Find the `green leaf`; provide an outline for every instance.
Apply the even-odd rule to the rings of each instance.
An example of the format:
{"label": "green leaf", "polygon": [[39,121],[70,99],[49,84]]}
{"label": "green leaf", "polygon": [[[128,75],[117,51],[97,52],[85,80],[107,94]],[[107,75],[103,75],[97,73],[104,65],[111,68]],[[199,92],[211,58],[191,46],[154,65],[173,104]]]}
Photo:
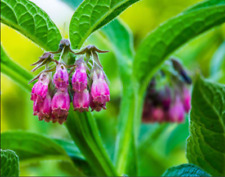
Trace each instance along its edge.
{"label": "green leaf", "polygon": [[68,116],[66,123],[67,128],[72,138],[82,153],[85,157],[90,166],[97,176],[117,176],[116,172],[108,156],[100,138],[100,137],[95,120],[91,115],[91,113],[87,112],[82,113],[76,112],[75,112],[71,109]]}
{"label": "green leaf", "polygon": [[1,176],[19,176],[19,159],[15,152],[11,150],[2,150],[1,148]]}
{"label": "green leaf", "polygon": [[187,141],[187,157],[189,162],[197,165],[206,171],[214,176],[224,176],[225,174],[225,125],[225,85],[214,84],[208,81],[198,78],[194,86],[192,96],[192,101],[191,103],[192,107],[190,117],[190,135]]}
{"label": "green leaf", "polygon": [[17,30],[39,45],[46,50],[57,50],[59,44],[61,39],[61,35],[57,27],[46,13],[32,2],[27,0],[1,0],[1,22]]}
{"label": "green leaf", "polygon": [[188,177],[197,176],[211,176],[208,174],[200,168],[192,164],[181,164],[183,165],[176,166],[168,169],[162,176],[174,176],[172,177],[179,176],[190,176]]}
{"label": "green leaf", "polygon": [[30,91],[32,87],[32,84],[28,85],[28,83],[32,78],[33,76],[26,70],[18,64],[11,60],[4,50],[1,44],[1,72],[9,77],[14,81],[20,85],[23,88],[28,91]]}
{"label": "green leaf", "polygon": [[29,163],[35,161],[52,159],[50,160],[69,160],[69,158],[63,148],[52,140],[42,135],[34,133],[28,132],[18,131],[15,131],[11,132],[5,132],[1,134],[1,143],[2,149],[11,149],[16,152],[20,159],[23,163]]}
{"label": "green leaf", "polygon": [[148,36],[145,39],[139,47],[136,54],[134,62],[133,69],[134,75],[141,85],[142,92],[144,92],[151,78],[154,74],[159,68],[169,54],[170,54],[182,45],[187,42],[191,39],[206,31],[215,26],[222,24],[225,20],[225,5],[218,1],[219,3],[208,4],[207,0],[208,7],[202,5],[195,8],[184,13],[168,21],[162,25],[154,31]]}
{"label": "green leaf", "polygon": [[119,67],[120,75],[123,85],[123,90],[126,90],[126,86],[131,83],[132,64],[133,60],[134,49],[133,46],[133,37],[130,31],[120,20],[116,19],[115,19],[101,29],[100,32],[106,37],[109,42],[109,44],[115,54]]}
{"label": "green leaf", "polygon": [[62,147],[63,147],[63,148],[71,158],[85,160],[85,159],[78,148],[74,143],[73,141],[68,141],[61,139],[51,139],[54,141]]}
{"label": "green leaf", "polygon": [[113,19],[129,6],[139,0],[112,0],[114,1],[106,0],[86,0],[78,7],[73,16],[70,23],[70,30],[69,28],[70,36],[70,40],[73,48],[76,49],[80,48],[91,33],[103,26],[109,22]]}
{"label": "green leaf", "polygon": [[203,1],[199,3],[198,3],[190,8],[189,8],[183,12],[186,13],[191,11],[200,10],[198,9],[208,8],[206,7],[217,5],[215,6],[225,5],[225,1],[223,0],[205,0],[207,1]]}

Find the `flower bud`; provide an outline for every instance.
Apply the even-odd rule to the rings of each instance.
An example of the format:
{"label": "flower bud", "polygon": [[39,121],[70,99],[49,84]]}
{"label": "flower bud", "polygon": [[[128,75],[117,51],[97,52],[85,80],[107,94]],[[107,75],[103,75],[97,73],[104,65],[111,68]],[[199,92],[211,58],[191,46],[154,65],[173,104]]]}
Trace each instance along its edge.
{"label": "flower bud", "polygon": [[53,97],[52,102],[52,107],[51,105],[52,110],[53,122],[57,122],[57,121],[61,124],[66,120],[68,113],[68,111],[70,107],[70,99],[67,88],[66,90],[58,90]]}
{"label": "flower bud", "polygon": [[80,92],[76,92],[74,93],[73,102],[74,109],[75,111],[78,110],[79,112],[88,111],[88,110],[90,103],[90,97],[89,93],[87,89],[83,90],[85,91]]}
{"label": "flower bud", "polygon": [[[100,71],[98,74],[95,70],[93,73],[93,81],[91,89],[91,95],[93,99],[93,102],[99,106],[104,106],[106,102],[108,102],[110,99],[110,93],[109,88],[105,80],[105,77],[103,71]],[[96,108],[96,105],[95,106]]]}
{"label": "flower bud", "polygon": [[49,74],[44,72],[44,73],[41,74],[38,81],[35,83],[32,89],[31,94],[31,100],[35,101],[37,98],[38,96],[40,99],[44,99],[46,97],[48,90],[48,85],[50,81],[50,77]]}
{"label": "flower bud", "polygon": [[40,106],[39,108],[39,112],[38,114],[39,120],[43,120],[43,119],[47,122],[49,122],[51,119],[51,95],[50,97],[49,92],[46,96],[46,97],[43,102]]}
{"label": "flower bud", "polygon": [[176,97],[174,104],[171,106],[168,112],[168,117],[170,122],[183,122],[185,114],[185,110],[184,109],[183,104],[180,99],[179,97]]}
{"label": "flower bud", "polygon": [[85,64],[86,65],[83,59],[78,59],[80,60],[77,60],[75,64],[76,64],[77,67],[76,68],[74,73],[72,77],[72,86],[74,91],[81,92],[87,88],[87,77],[86,68]]}
{"label": "flower bud", "polygon": [[186,113],[188,113],[191,107],[191,96],[189,90],[186,88],[184,88],[183,91],[183,101],[182,99],[183,103],[183,106]]}
{"label": "flower bud", "polygon": [[56,71],[53,77],[53,81],[57,89],[59,89],[63,90],[67,89],[67,88],[69,84],[69,76],[66,68],[63,64],[59,63],[56,67]]}

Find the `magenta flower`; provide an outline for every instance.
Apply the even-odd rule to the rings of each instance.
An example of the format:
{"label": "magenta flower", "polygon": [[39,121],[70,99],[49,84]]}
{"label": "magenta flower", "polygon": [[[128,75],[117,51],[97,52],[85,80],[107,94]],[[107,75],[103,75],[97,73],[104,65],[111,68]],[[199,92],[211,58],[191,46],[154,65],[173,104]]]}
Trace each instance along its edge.
{"label": "magenta flower", "polygon": [[76,92],[74,93],[73,102],[74,109],[75,111],[78,110],[79,112],[88,111],[90,103],[90,97],[89,93],[87,89],[83,90],[85,91],[80,92]]}
{"label": "magenta flower", "polygon": [[80,92],[86,89],[87,87],[87,80],[86,65],[83,59],[78,59],[80,60],[77,60],[75,64],[76,64],[77,67],[76,68],[74,73],[72,77],[72,86],[74,91],[76,91]]}
{"label": "magenta flower", "polygon": [[38,81],[35,83],[32,89],[31,96],[31,100],[35,101],[37,98],[41,100],[42,100],[46,97],[48,90],[48,85],[50,81],[50,78],[49,74],[44,72],[44,73],[41,74]]}
{"label": "magenta flower", "polygon": [[191,96],[189,90],[186,88],[184,88],[183,91],[183,101],[182,99],[183,103],[184,109],[186,113],[188,113],[191,107]]}
{"label": "magenta flower", "polygon": [[179,97],[176,97],[174,104],[172,105],[171,106],[168,112],[168,117],[170,122],[183,122],[185,114],[185,110],[184,109],[183,104]]}
{"label": "magenta flower", "polygon": [[52,110],[53,122],[57,122],[57,121],[61,124],[66,120],[68,113],[69,107],[70,109],[70,98],[68,92],[68,90],[58,90],[53,97],[52,101],[52,105],[51,106]]}
{"label": "magenta flower", "polygon": [[63,64],[59,63],[56,67],[56,71],[53,77],[53,81],[57,89],[59,89],[64,90],[68,88],[69,82],[69,76],[66,68]]}
{"label": "magenta flower", "polygon": [[110,93],[109,88],[105,80],[105,77],[103,71],[99,71],[99,73],[98,74],[95,70],[93,73],[93,81],[91,89],[91,94],[93,101],[94,104],[95,102],[95,107],[99,106],[103,106],[104,108],[106,101],[107,103],[110,99]]}
{"label": "magenta flower", "polygon": [[38,114],[39,120],[43,120],[43,119],[47,122],[49,122],[51,119],[51,95],[50,97],[49,92],[46,96],[46,97],[43,102],[43,104],[42,102],[39,106],[39,109]]}

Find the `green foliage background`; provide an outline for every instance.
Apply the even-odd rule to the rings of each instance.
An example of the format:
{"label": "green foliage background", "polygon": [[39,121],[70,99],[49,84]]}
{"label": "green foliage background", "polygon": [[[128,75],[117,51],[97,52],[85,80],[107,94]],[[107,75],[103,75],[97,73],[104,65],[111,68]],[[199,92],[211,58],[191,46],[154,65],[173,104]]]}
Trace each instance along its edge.
{"label": "green foliage background", "polygon": [[[188,120],[183,124],[164,125],[160,130],[158,124],[146,125],[141,126],[139,139],[140,143],[139,152],[139,175],[162,175],[167,168],[187,162],[185,155],[185,141],[188,136]],[[1,132],[12,130],[26,130],[57,138],[65,139],[69,141],[71,140],[64,126],[42,122],[32,115],[32,104],[29,93],[26,92],[4,75],[1,75]],[[173,56],[180,58],[187,69],[189,69],[191,75],[200,72],[206,77],[213,79],[215,81],[225,84],[225,57],[225,47],[224,43],[225,39],[225,25],[213,29],[208,32],[189,42],[184,46],[175,52]],[[177,0],[170,1],[164,0],[160,1],[156,0],[142,0],[123,12],[119,17],[130,29],[134,37],[134,46],[135,50],[147,33],[158,27],[161,23],[178,14],[188,7],[200,1],[198,0],[183,1]],[[116,64],[116,59],[117,55],[110,51],[109,53],[100,55],[100,59],[103,65],[105,71],[110,81],[111,100],[107,105],[107,110],[98,113],[94,112],[103,141],[111,159],[114,159],[114,150],[117,128],[117,116],[119,112],[120,95],[122,91],[121,84],[119,77],[119,68]],[[33,68],[29,65],[35,61],[42,55],[43,50],[37,46],[28,39],[9,27],[1,24],[1,42],[9,56],[22,66],[28,70]],[[20,176],[31,175],[37,176],[60,175],[73,175],[76,170],[72,168],[68,168],[68,161],[55,160],[43,159],[45,160],[32,162],[29,166],[25,163],[20,165]],[[64,14],[56,15],[57,11],[51,11],[51,7],[46,4],[39,6],[50,15],[61,31],[64,38],[68,38],[68,25],[74,11],[72,7],[62,3],[69,0],[56,1],[55,5],[68,12]],[[85,44],[91,43],[104,50],[112,50],[109,42],[97,31],[89,38]],[[156,129],[162,134],[149,137],[148,135]],[[128,55],[133,55],[131,51]]]}

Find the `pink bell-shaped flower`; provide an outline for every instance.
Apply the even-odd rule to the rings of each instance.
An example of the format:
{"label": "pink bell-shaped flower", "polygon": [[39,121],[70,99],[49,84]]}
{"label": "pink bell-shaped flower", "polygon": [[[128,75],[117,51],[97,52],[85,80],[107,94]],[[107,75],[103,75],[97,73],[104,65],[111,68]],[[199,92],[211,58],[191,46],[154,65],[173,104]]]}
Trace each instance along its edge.
{"label": "pink bell-shaped flower", "polygon": [[100,72],[94,71],[93,74],[93,81],[91,89],[91,95],[94,103],[103,106],[107,102],[110,100],[110,93],[108,85],[105,80],[105,77],[103,71],[99,70],[98,71]]}
{"label": "pink bell-shaped flower", "polygon": [[73,102],[74,109],[75,111],[78,110],[79,112],[88,111],[90,104],[90,97],[89,93],[87,89],[84,89],[86,90],[80,92],[76,92],[74,93]]}
{"label": "pink bell-shaped flower", "polygon": [[83,59],[78,59],[75,64],[76,64],[76,68],[74,73],[72,77],[72,86],[74,91],[80,92],[84,91],[87,87],[87,80],[86,65]]}
{"label": "pink bell-shaped flower", "polygon": [[57,89],[59,89],[64,90],[68,88],[69,82],[69,77],[66,67],[65,68],[64,64],[60,63],[56,66],[56,71],[53,77],[53,81]]}
{"label": "pink bell-shaped flower", "polygon": [[191,105],[191,96],[189,90],[186,88],[184,88],[183,91],[183,96],[182,94],[183,98],[183,101],[182,99],[183,103],[183,106],[186,113],[188,113],[190,111]]}
{"label": "pink bell-shaped flower", "polygon": [[31,94],[31,100],[35,101],[38,98],[42,100],[46,97],[48,90],[48,85],[50,81],[50,78],[49,74],[44,72],[45,73],[41,73],[41,74],[38,81],[35,83],[32,89]]}
{"label": "pink bell-shaped flower", "polygon": [[43,119],[47,122],[49,122],[51,119],[51,95],[50,97],[49,92],[46,96],[46,97],[41,105],[40,105],[38,114],[39,120],[43,120]]}
{"label": "pink bell-shaped flower", "polygon": [[51,105],[52,110],[53,122],[57,122],[57,121],[61,124],[65,121],[68,115],[68,111],[70,107],[70,99],[69,95],[68,90],[57,90],[57,91],[53,97],[52,102],[52,107]]}
{"label": "pink bell-shaped flower", "polygon": [[172,104],[168,112],[168,117],[170,122],[179,122],[177,123],[183,122],[185,114],[185,110],[184,109],[183,104],[179,97],[177,96],[173,105]]}

